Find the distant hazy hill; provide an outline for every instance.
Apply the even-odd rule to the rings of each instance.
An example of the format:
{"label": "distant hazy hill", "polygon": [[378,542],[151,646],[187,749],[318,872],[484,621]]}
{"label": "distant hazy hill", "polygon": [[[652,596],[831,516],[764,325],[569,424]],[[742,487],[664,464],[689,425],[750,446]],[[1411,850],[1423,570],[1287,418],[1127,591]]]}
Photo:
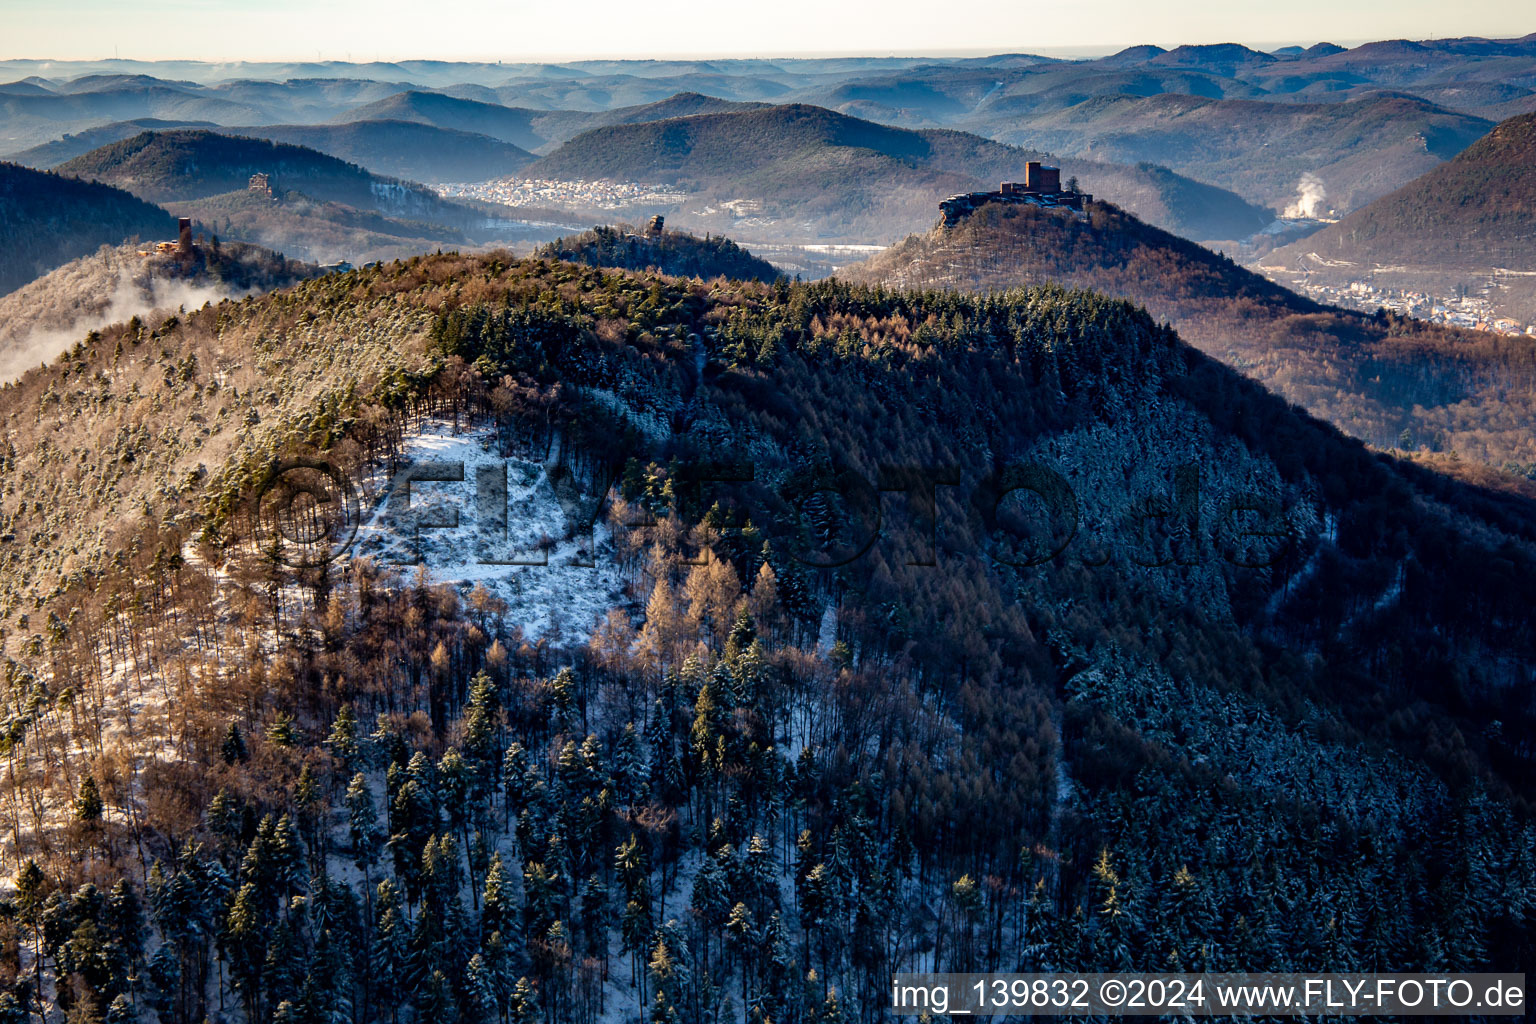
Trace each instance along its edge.
{"label": "distant hazy hill", "polygon": [[[1316,234],[1270,254],[1263,262],[1266,267],[1308,273],[1320,279],[1416,284],[1448,295],[1460,286],[1478,284],[1498,268],[1526,275],[1536,271],[1536,113],[1507,119],[1452,160]],[[1536,277],[1510,275],[1492,297],[1519,318],[1536,318]]]}
{"label": "distant hazy hill", "polygon": [[271,119],[261,108],[222,97],[214,90],[142,76],[88,76],[39,92],[0,94],[0,152],[16,152],[57,138],[62,130],[141,118],[181,122],[208,122],[227,125],[260,123]]}
{"label": "distant hazy hill", "polygon": [[294,123],[310,124],[324,121],[345,110],[398,93],[409,86],[396,75],[385,78],[334,77],[334,73],[325,76],[292,77],[276,81],[265,81],[237,76],[210,86],[207,92],[225,99],[258,108],[266,114],[261,120],[229,123],[257,124]]}
{"label": "distant hazy hill", "polygon": [[669,230],[657,235],[638,233],[628,224],[614,227],[601,226],[574,236],[563,237],[536,249],[535,256],[599,266],[633,270],[653,269],[670,275],[705,278],[724,277],[742,280],[772,281],[783,275],[771,264],[753,255],[727,238],[716,236],[701,238],[689,233]]}
{"label": "distant hazy hill", "polygon": [[1149,57],[1146,63],[1156,66],[1190,68],[1234,78],[1243,71],[1272,64],[1280,59],[1274,55],[1234,43],[1223,44],[1183,45]]}
{"label": "distant hazy hill", "polygon": [[741,102],[716,98],[695,92],[684,92],[655,102],[621,107],[593,113],[573,111],[551,111],[534,117],[534,127],[547,140],[542,149],[549,150],[585,131],[606,126],[645,123],[692,115],[737,112],[762,109],[769,105],[758,102]]}
{"label": "distant hazy hill", "polygon": [[1324,207],[1350,211],[1398,187],[1455,155],[1489,130],[1492,122],[1401,94],[1379,93],[1344,102],[1308,103],[1218,99],[1172,94],[1099,96],[1069,108],[989,123],[994,137],[1006,142],[1118,162],[1154,161],[1204,181],[1219,182],[1248,197],[1282,208],[1296,198],[1298,183],[1305,174],[1319,181],[1324,191]]}
{"label": "distant hazy hill", "polygon": [[475,182],[506,176],[535,160],[532,154],[517,146],[483,135],[411,121],[358,121],[331,125],[285,125],[232,129],[228,133],[304,146],[359,165],[373,172],[423,182]]}
{"label": "distant hazy hill", "polygon": [[[706,63],[706,69],[658,76],[653,61],[643,61],[638,70],[633,62],[611,62],[618,67],[628,63],[632,71],[605,74],[590,65],[534,66],[528,73],[488,88],[446,85],[441,91],[503,104],[555,111],[605,111],[662,102],[679,93],[697,93],[736,102],[785,102],[805,75],[817,77],[813,61],[805,67],[792,66],[800,62],[731,61]],[[860,67],[872,69],[891,62],[864,61]]]}
{"label": "distant hazy hill", "polygon": [[[530,176],[582,180],[613,179],[677,184],[694,194],[682,210],[691,225],[731,228],[743,209],[722,209],[722,202],[752,202],[746,226],[758,237],[785,235],[874,240],[896,237],[934,222],[937,200],[955,192],[995,186],[999,181],[1022,176],[1025,160],[1042,156],[957,131],[908,131],[869,122],[814,106],[788,105],[741,112],[703,115],[597,129],[580,135],[524,171]],[[1267,223],[1271,215],[1224,190],[1186,179],[1158,167],[1127,167],[1070,159],[1063,164],[1063,176],[1079,176],[1083,189],[1108,196],[1179,233],[1201,238],[1243,238]]]}
{"label": "distant hazy hill", "polygon": [[1012,118],[1066,109],[1091,99],[1107,96],[1150,96],[1168,93],[1216,98],[1246,98],[1263,96],[1263,90],[1241,81],[1190,68],[1154,66],[1143,62],[1104,63],[1096,62],[1046,62],[1004,69],[987,66],[927,66],[895,70],[812,89],[798,98],[856,116],[907,127],[955,127],[991,136],[1014,126]]}
{"label": "distant hazy hill", "polygon": [[[106,181],[139,194],[173,203],[177,214],[191,216],[212,231],[322,263],[395,257],[437,247],[464,247],[484,242],[523,240],[538,232],[522,222],[500,219],[493,213],[443,199],[422,185],[372,174],[361,167],[305,147],[197,130],[181,130],[144,134],[106,146],[62,165],[58,172]],[[247,190],[251,175],[268,173],[272,195]]]}
{"label": "distant hazy hill", "polygon": [[218,128],[213,122],[187,122],[163,120],[152,118],[140,118],[101,125],[65,135],[50,142],[16,153],[12,158],[13,162],[38,169],[48,169],[106,145],[136,136],[146,131],[159,131],[180,128]]}
{"label": "distant hazy hill", "polygon": [[174,255],[141,256],[139,245],[103,246],[96,252],[75,260],[0,298],[0,380],[54,357],[93,329],[159,308],[198,307],[205,302],[263,292],[315,276],[319,269],[257,246],[231,243],[218,246],[199,244],[190,259]]}
{"label": "distant hazy hill", "polygon": [[529,150],[537,149],[546,140],[534,128],[531,122],[543,112],[422,91],[406,91],[350,110],[333,118],[336,123],[359,121],[406,121],[485,136]]}
{"label": "distant hazy hill", "polygon": [[762,102],[737,101],[722,99],[696,92],[683,92],[655,102],[622,107],[603,113],[600,117],[604,124],[618,124],[639,123],[704,113],[718,113],[761,109],[770,105]]}
{"label": "distant hazy hill", "polygon": [[381,179],[355,164],[300,146],[219,134],[208,130],[180,130],[148,132],[99,148],[58,166],[58,173],[109,183],[154,201],[182,201],[246,189],[252,174],[268,173],[274,187],[299,190],[315,198],[370,206],[387,188],[418,193],[425,202],[430,194],[423,189]]}
{"label": "distant hazy hill", "polygon": [[163,239],[175,236],[176,222],[162,209],[116,188],[0,162],[0,294],[8,292],[68,261],[105,245],[115,245],[129,238]]}
{"label": "distant hazy hill", "polygon": [[1053,281],[1132,300],[1175,326],[1181,336],[1361,439],[1383,446],[1406,447],[1450,451],[1494,465],[1536,466],[1536,444],[1528,425],[1536,420],[1536,341],[1504,338],[1437,327],[1419,321],[1374,317],[1317,305],[1207,249],[1146,224],[1108,204],[1095,203],[1086,218],[1028,207],[987,206],[960,224],[913,237],[838,275],[855,281],[904,288],[950,288],[981,293]]}
{"label": "distant hazy hill", "polygon": [[[764,104],[735,102],[691,92],[680,93],[655,102],[598,111],[528,109],[480,99],[430,92],[406,91],[349,111],[333,119],[339,123],[374,120],[407,121],[486,136],[532,151],[548,150],[586,130],[612,125],[638,123],[703,113],[713,113],[760,108]],[[492,90],[471,90],[495,97]]]}
{"label": "distant hazy hill", "polygon": [[[410,87],[399,81],[374,81],[358,78],[289,77],[278,81],[262,81],[237,75],[228,81],[198,82],[175,77],[179,71],[193,71],[193,66],[149,65],[159,77],[148,75],[98,74],[55,80],[41,78],[0,86],[0,154],[17,152],[55,140],[65,131],[78,134],[128,121],[141,121],[145,128],[178,125],[212,125],[237,126],[282,123],[312,123],[324,120],[343,110],[387,96]],[[49,73],[60,74],[64,68],[56,64]],[[114,139],[100,138],[95,146]],[[59,161],[79,154],[67,153]]]}

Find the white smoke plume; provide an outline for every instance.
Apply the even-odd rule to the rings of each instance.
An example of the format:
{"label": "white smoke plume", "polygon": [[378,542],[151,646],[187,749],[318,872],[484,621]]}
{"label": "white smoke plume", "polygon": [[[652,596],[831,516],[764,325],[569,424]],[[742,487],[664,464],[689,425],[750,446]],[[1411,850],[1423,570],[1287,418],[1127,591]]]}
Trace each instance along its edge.
{"label": "white smoke plume", "polygon": [[1323,203],[1327,194],[1322,179],[1309,172],[1303,174],[1297,186],[1298,195],[1296,201],[1287,207],[1283,216],[1288,219],[1308,218],[1313,219],[1322,217],[1327,210]]}
{"label": "white smoke plume", "polygon": [[0,300],[0,383],[13,380],[44,362],[51,362],[95,329],[161,310],[193,309],[228,298],[240,298],[242,294],[225,288],[150,275],[124,262],[120,253],[107,251],[67,267]]}

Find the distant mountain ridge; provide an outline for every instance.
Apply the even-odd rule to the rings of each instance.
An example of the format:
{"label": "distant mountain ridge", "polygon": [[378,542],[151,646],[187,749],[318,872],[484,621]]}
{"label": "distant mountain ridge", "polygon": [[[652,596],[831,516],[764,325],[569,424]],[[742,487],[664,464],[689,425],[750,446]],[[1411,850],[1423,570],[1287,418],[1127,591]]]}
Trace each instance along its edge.
{"label": "distant mountain ridge", "polygon": [[1118,162],[1155,161],[1202,181],[1217,182],[1281,208],[1294,200],[1302,177],[1316,180],[1324,188],[1327,208],[1355,209],[1450,158],[1488,132],[1492,122],[1401,93],[1380,92],[1340,102],[1284,102],[1253,99],[1216,99],[1168,93],[1147,97],[1123,94],[1094,97],[1069,108],[1019,116],[1009,128],[987,121],[1001,141]]}
{"label": "distant mountain ridge", "polygon": [[760,108],[766,104],[735,102],[693,92],[682,92],[658,101],[601,111],[547,110],[505,105],[501,103],[435,92],[406,91],[348,111],[332,119],[336,123],[376,120],[408,121],[487,136],[533,152],[546,151],[584,131],[609,125],[638,123],[703,113],[717,113]]}
{"label": "distant mountain ridge", "polygon": [[534,155],[521,147],[479,134],[410,121],[369,120],[332,125],[277,125],[227,130],[231,134],[303,146],[358,165],[378,174],[428,183],[483,181],[510,175],[535,160]]}
{"label": "distant mountain ridge", "polygon": [[[229,128],[403,119],[490,137],[544,155],[581,132],[637,118],[644,120],[730,110],[730,105],[810,103],[860,118],[913,129],[952,128],[1029,148],[1104,162],[1153,162],[1242,195],[1249,203],[1272,207],[1290,202],[1302,173],[1321,178],[1334,208],[1344,214],[1407,183],[1471,139],[1477,118],[1492,122],[1536,110],[1536,44],[1530,39],[1378,40],[1347,49],[1327,43],[1262,50],[1235,44],[1131,47],[1098,59],[1063,60],[1019,52],[978,57],[733,59],[515,63],[442,61],[233,63],[107,61],[87,62],[0,61],[0,72],[19,79],[0,88],[0,155],[13,154],[126,120],[214,124]],[[1261,102],[1264,125],[1243,124],[1224,138],[1220,108],[1199,115],[1201,123],[1170,121],[1166,106],[1125,103],[1110,120],[1082,120],[1072,107],[1129,97]],[[406,159],[374,168],[414,180],[436,179],[439,164]],[[1373,115],[1353,106],[1387,92],[1437,108],[1383,107]],[[1340,109],[1311,111],[1312,127],[1295,126],[1286,105]],[[27,163],[44,167],[80,154],[68,152]]]}
{"label": "distant mountain ridge", "polygon": [[40,170],[49,169],[111,143],[134,137],[146,131],[156,131],[183,128],[202,128],[219,131],[219,126],[213,122],[204,121],[194,122],[148,118],[139,118],[109,123],[86,129],[16,153],[11,158],[13,162]]}

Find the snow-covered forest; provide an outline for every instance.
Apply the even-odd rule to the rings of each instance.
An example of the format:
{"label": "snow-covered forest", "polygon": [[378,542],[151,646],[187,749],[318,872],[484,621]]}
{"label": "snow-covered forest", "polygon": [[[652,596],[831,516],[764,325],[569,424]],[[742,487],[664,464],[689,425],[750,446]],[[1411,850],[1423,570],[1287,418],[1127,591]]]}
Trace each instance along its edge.
{"label": "snow-covered forest", "polygon": [[[985,297],[657,277],[500,256],[437,256],[321,278],[286,293],[115,329],[8,391],[7,524],[22,544],[47,549],[49,528],[110,553],[86,571],[71,551],[1,593],[8,625],[0,853],[13,882],[0,907],[0,1021],[527,1022],[703,1021],[799,1024],[886,1020],[890,973],[905,970],[1506,970],[1532,952],[1536,841],[1528,806],[1531,636],[1503,610],[1536,594],[1536,530],[1497,497],[1384,460],[1195,353],[1134,306],[1052,287]],[[388,565],[398,546],[374,515],[402,464],[443,456],[505,465],[522,548],[548,551],[550,566],[488,571],[470,556],[481,523],[425,540],[421,567]],[[316,568],[274,558],[250,501],[274,458],[320,455],[361,483],[368,515],[342,557]],[[1028,517],[1004,501],[1005,467],[1030,459],[1056,466],[1082,506],[1080,539],[1039,566],[1008,558],[1002,536]],[[59,457],[127,409],[151,418],[176,402],[207,412],[202,474],[146,436],[107,476]],[[891,465],[939,467],[957,486],[889,487],[880,539],[861,551],[861,510],[818,486],[845,469],[873,482]],[[1231,506],[1260,498],[1278,510],[1280,548],[1254,569],[1224,549]],[[279,400],[250,379],[253,352],[297,363]],[[117,533],[100,523],[127,493],[151,512]],[[1180,467],[1192,464],[1199,496],[1179,502]],[[33,506],[65,492],[80,498],[57,513]]]}

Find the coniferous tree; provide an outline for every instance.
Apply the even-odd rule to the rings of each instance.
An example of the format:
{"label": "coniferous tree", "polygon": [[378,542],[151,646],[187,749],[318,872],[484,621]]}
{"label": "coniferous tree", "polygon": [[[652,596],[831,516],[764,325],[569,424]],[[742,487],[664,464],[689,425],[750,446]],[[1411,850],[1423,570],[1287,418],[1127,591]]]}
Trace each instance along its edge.
{"label": "coniferous tree", "polygon": [[494,934],[500,934],[504,940],[512,938],[516,909],[516,899],[499,853],[493,855],[485,878],[481,903],[481,930],[483,939],[487,939]]}
{"label": "coniferous tree", "polygon": [[386,878],[378,884],[375,904],[376,921],[369,975],[369,990],[374,1004],[388,1009],[391,1024],[398,1024],[398,1008],[407,993],[410,952],[410,930],[404,916],[396,883]]}
{"label": "coniferous tree", "polygon": [[234,989],[245,1000],[247,1017],[252,1020],[259,1018],[263,992],[262,979],[266,961],[267,924],[254,882],[246,882],[237,893],[224,923],[224,943]]}
{"label": "coniferous tree", "polygon": [[75,806],[76,819],[89,825],[100,822],[103,812],[103,802],[94,776],[88,773],[83,776]]}
{"label": "coniferous tree", "polygon": [[228,727],[221,748],[221,755],[227,766],[245,762],[248,757],[247,750],[243,735],[237,723],[231,722]]}
{"label": "coniferous tree", "polygon": [[343,777],[349,772],[356,773],[362,761],[362,747],[356,717],[351,704],[341,705],[326,741],[334,756],[338,759]]}
{"label": "coniferous tree", "polygon": [[372,890],[370,871],[378,856],[382,843],[382,832],[379,826],[377,812],[366,777],[360,772],[354,775],[347,789],[345,797],[354,862],[364,875],[364,884],[368,891]]}

